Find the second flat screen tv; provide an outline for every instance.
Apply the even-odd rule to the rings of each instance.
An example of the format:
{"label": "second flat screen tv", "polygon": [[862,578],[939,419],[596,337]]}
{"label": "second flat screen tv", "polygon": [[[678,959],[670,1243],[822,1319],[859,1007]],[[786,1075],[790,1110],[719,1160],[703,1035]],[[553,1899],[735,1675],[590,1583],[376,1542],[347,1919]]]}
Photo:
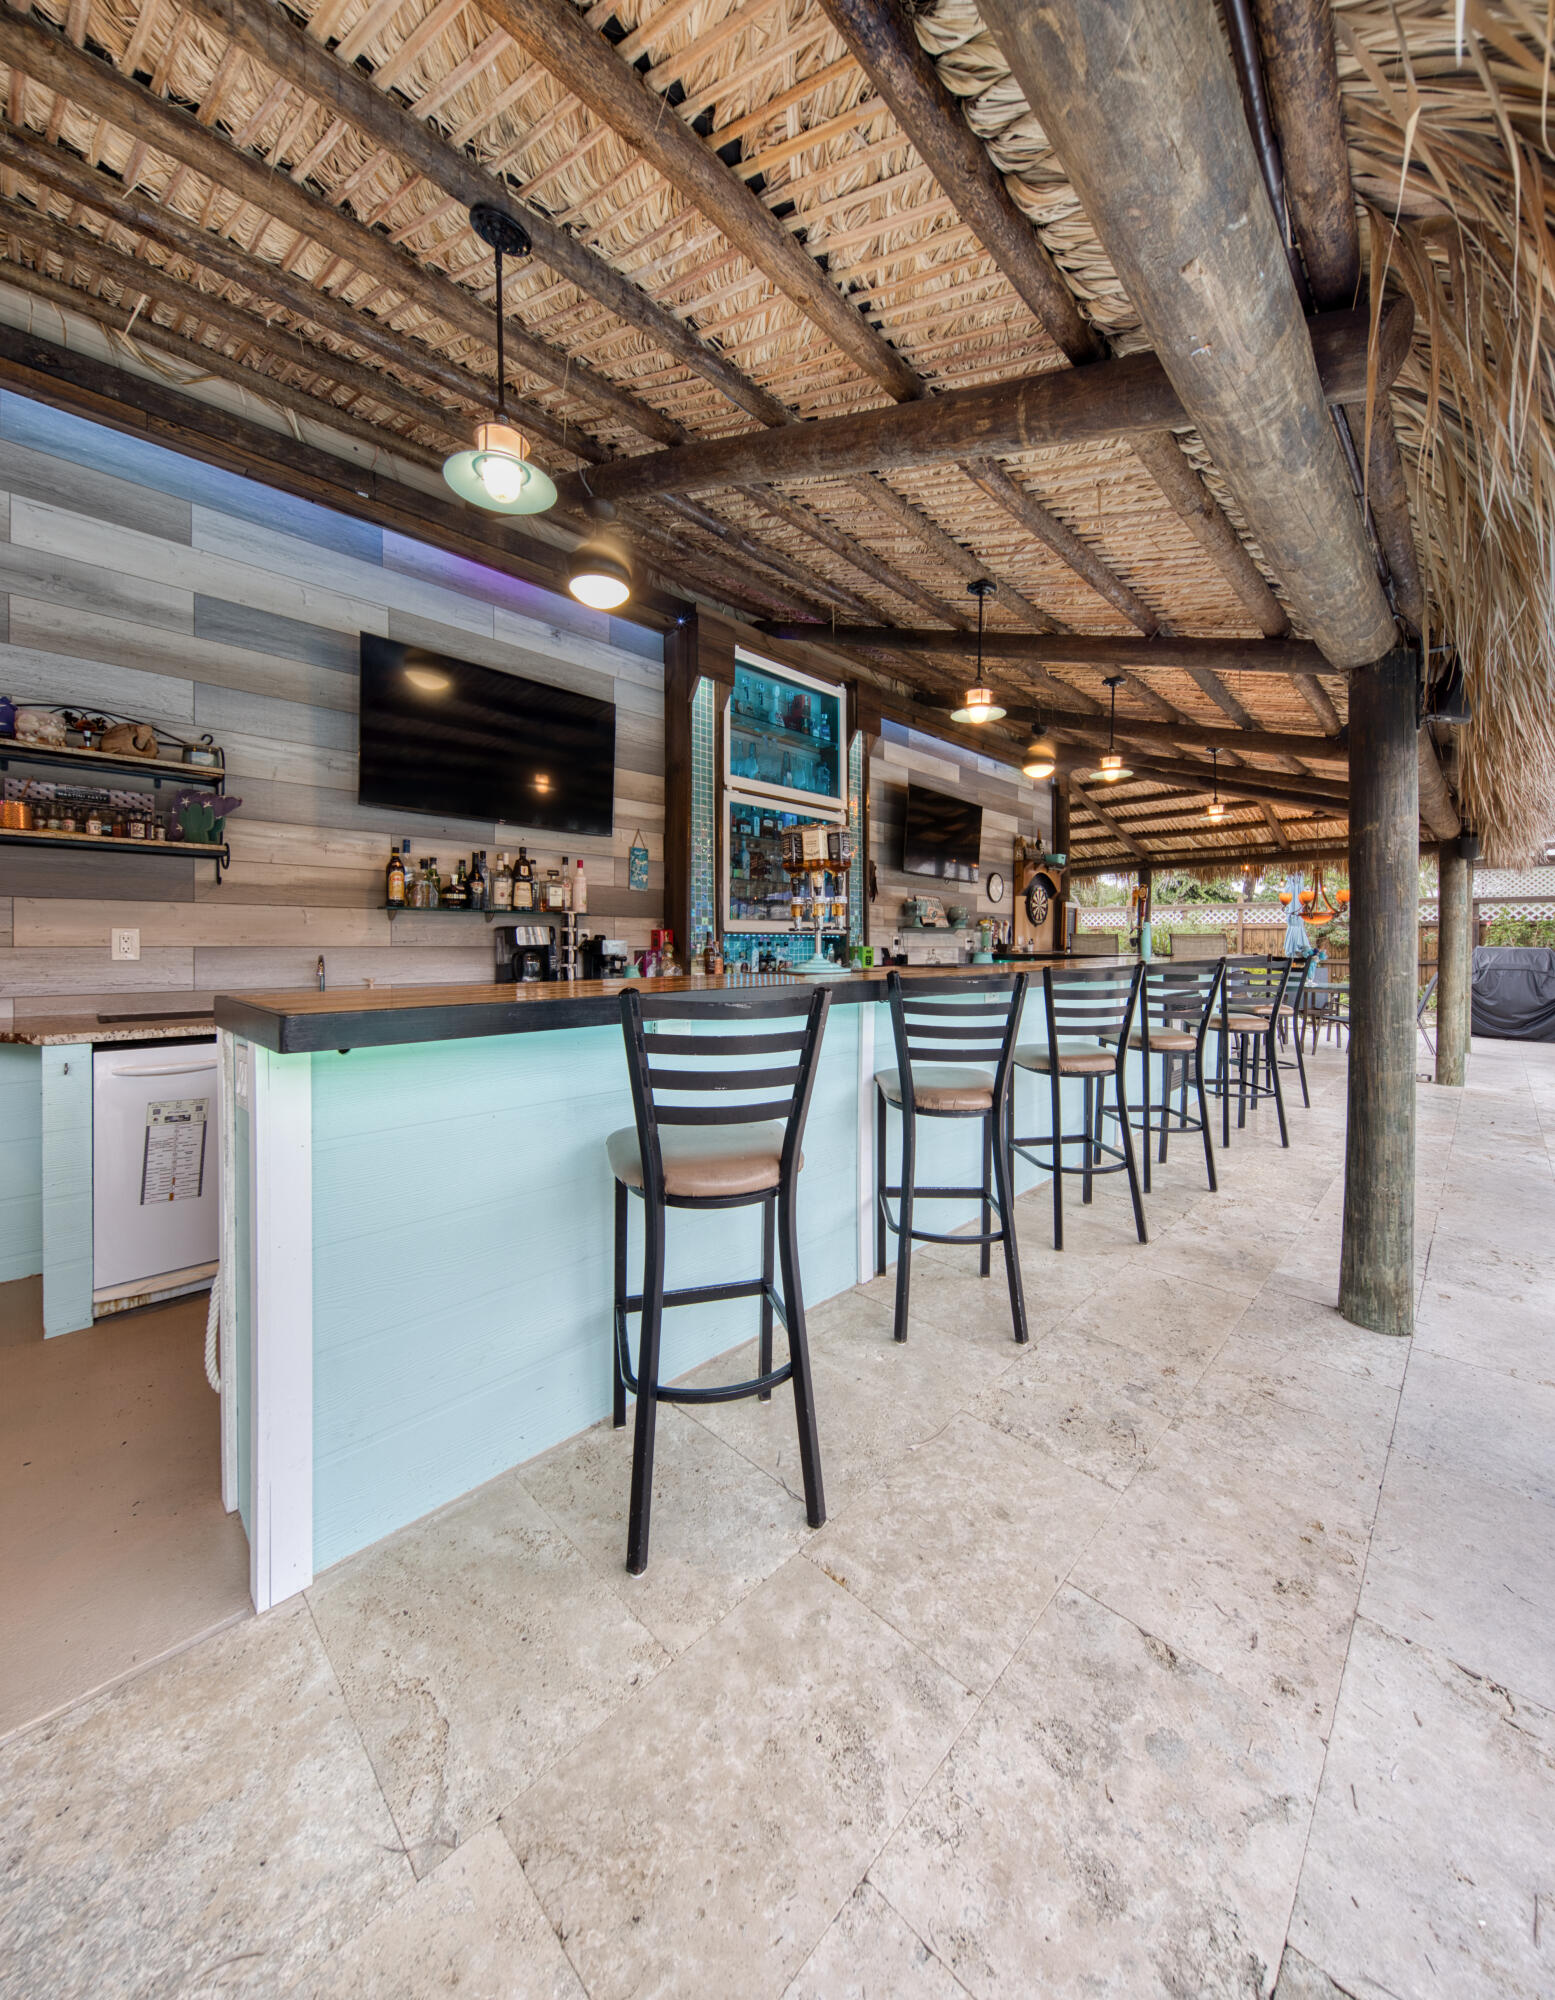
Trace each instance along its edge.
{"label": "second flat screen tv", "polygon": [[903,872],[961,881],[976,881],[979,864],[983,808],[970,801],[937,792],[909,783],[904,827]]}
{"label": "second flat screen tv", "polygon": [[611,703],[471,663],[425,648],[362,633],[360,643],[359,802],[368,805],[561,833],[601,836],[612,833],[616,711]]}

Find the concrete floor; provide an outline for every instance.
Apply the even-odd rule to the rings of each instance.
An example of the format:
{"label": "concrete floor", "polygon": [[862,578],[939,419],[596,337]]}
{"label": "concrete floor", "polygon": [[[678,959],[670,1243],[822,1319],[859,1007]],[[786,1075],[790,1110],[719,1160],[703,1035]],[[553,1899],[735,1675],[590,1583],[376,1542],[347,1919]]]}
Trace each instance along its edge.
{"label": "concrete floor", "polygon": [[662,1995],[814,2000],[1269,1994],[1288,2000],[1534,2000],[1555,1985],[1555,1049],[1484,1045],[1463,1093],[1421,1088],[1420,1324],[1410,1344],[1356,1331],[1335,1315],[1343,1060],[1320,1054],[1314,1104],[1281,1154],[1266,1121],[1232,1144],[1218,1197],[1205,1197],[1189,1145],[1156,1185],[1150,1246],[1136,1246],[1116,1182],[1051,1253],[1041,1195],[1022,1207],[1033,1346],[1020,1354],[968,1251],[924,1254],[910,1343],[894,1346],[883,1288],[871,1285],[812,1316],[830,1523],[804,1530],[787,1399],[663,1416],[652,1565],[639,1581],[622,1570],[628,1438],[595,1429],[323,1576],[305,1599],[233,1628],[0,1749],[0,1988],[6,1995],[606,2000]]}
{"label": "concrete floor", "polygon": [[220,1505],[219,1404],[203,1373],[206,1294],[108,1318],[91,1328],[44,1341],[40,1280],[0,1286],[0,1739],[250,1611],[247,1546],[240,1523]]}

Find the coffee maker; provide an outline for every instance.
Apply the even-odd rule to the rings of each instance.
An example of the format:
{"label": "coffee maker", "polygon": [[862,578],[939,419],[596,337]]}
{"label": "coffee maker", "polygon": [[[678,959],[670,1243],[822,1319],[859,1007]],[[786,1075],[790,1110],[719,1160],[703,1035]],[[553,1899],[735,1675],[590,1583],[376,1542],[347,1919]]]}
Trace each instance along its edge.
{"label": "coffee maker", "polygon": [[583,978],[609,980],[626,977],[631,961],[626,941],[600,934],[580,940],[580,950]]}
{"label": "coffee maker", "polygon": [[543,923],[494,926],[495,978],[497,983],[536,983],[552,980],[555,976],[555,941],[551,928]]}

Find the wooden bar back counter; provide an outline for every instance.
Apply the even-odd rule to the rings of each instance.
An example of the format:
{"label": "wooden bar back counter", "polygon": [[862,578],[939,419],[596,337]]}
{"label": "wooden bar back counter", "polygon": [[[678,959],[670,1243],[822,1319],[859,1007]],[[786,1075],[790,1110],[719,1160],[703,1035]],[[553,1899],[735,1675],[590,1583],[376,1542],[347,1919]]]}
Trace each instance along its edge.
{"label": "wooden bar back counter", "polygon": [[[611,1186],[604,1141],[633,1120],[620,1026],[620,981],[252,994],[217,998],[225,1103],[221,1354],[225,1488],[248,1528],[254,1603],[262,1609],[305,1587],[317,1571],[605,1417],[611,1408]],[[799,1203],[800,1257],[807,1304],[815,1306],[873,1275],[873,1075],[894,1062],[882,968],[837,977],[807,1127]],[[744,1252],[759,1267],[756,1211],[729,1216],[675,1215],[667,1276],[673,1286],[715,1282]],[[755,1334],[755,1312],[721,1304],[676,1312],[666,1330],[662,1375],[668,1380]],[[919,1137],[919,1177],[944,1185],[978,1179],[975,1136],[950,1126]],[[696,976],[633,982],[645,991],[707,996],[770,990],[775,980]],[[965,968],[907,970],[913,982],[965,975]],[[823,1454],[828,1440],[823,1369],[818,1414]],[[773,1402],[774,1420],[792,1440],[792,1413]],[[1027,1038],[1039,1036],[1039,989]]]}

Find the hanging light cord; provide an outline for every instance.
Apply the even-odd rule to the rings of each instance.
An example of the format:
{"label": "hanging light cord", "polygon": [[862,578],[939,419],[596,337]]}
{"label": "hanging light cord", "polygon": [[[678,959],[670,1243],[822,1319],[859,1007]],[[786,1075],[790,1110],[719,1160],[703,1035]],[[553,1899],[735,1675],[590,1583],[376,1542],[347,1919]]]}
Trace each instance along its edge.
{"label": "hanging light cord", "polygon": [[504,288],[504,256],[500,242],[494,248],[496,283],[496,374],[497,390],[495,415],[499,421],[506,421],[505,385],[504,314],[503,306]]}
{"label": "hanging light cord", "polygon": [[978,611],[977,618],[977,683],[980,687],[984,685],[983,666],[984,625],[986,593],[980,589],[977,594]]}

